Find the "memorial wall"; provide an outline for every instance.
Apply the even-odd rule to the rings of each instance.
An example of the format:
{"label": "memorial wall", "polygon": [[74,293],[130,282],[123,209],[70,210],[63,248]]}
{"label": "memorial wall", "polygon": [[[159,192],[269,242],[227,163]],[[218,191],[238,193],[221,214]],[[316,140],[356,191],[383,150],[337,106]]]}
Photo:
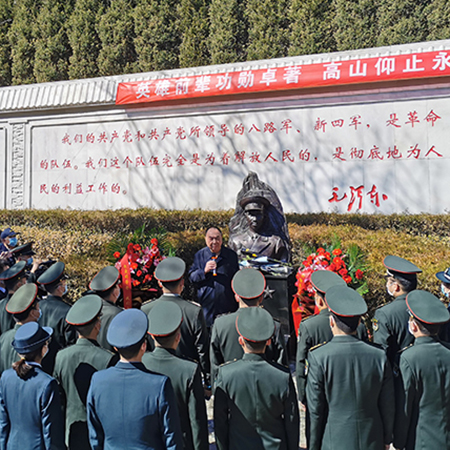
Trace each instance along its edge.
{"label": "memorial wall", "polygon": [[149,207],[172,209],[234,209],[236,195],[249,170],[275,188],[286,212],[318,212],[443,213],[450,210],[449,182],[450,162],[450,41],[434,42],[338,53],[153,73],[5,88],[0,89],[0,146],[3,150],[0,177],[0,206],[8,208],[38,208],[105,209]]}

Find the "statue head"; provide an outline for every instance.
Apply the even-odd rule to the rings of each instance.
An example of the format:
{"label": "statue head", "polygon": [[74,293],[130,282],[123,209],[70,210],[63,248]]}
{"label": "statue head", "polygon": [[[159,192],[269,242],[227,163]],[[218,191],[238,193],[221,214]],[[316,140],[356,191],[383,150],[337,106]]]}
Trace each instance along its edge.
{"label": "statue head", "polygon": [[269,203],[265,198],[258,196],[254,196],[251,192],[250,195],[242,199],[240,203],[243,209],[244,213],[248,226],[252,231],[257,232],[261,229],[264,223],[266,216],[266,208]]}

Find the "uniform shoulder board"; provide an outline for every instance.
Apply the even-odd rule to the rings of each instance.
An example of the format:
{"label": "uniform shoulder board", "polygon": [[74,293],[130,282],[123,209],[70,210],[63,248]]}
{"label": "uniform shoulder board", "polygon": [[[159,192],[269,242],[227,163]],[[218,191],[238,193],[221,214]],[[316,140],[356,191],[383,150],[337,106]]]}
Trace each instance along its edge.
{"label": "uniform shoulder board", "polygon": [[281,321],[277,318],[273,317],[274,322],[281,324]]}
{"label": "uniform shoulder board", "polygon": [[304,318],[303,317],[301,322],[304,322],[316,316],[317,315],[312,314]]}
{"label": "uniform shoulder board", "polygon": [[215,320],[222,317],[227,316],[232,313],[230,312],[225,312],[227,313],[218,314],[215,319]]}
{"label": "uniform shoulder board", "polygon": [[309,349],[310,352],[326,344],[327,342],[325,341],[323,342],[318,344],[314,346]]}
{"label": "uniform shoulder board", "polygon": [[158,299],[151,299],[149,300],[148,300],[142,303],[141,307],[145,305],[147,305],[151,303],[156,300]]}
{"label": "uniform shoulder board", "polygon": [[191,300],[187,300],[189,304],[190,303],[198,307],[200,307],[202,306],[198,303]]}
{"label": "uniform shoulder board", "polygon": [[398,351],[399,354],[403,352],[408,349],[414,345],[412,342],[411,344],[405,347]]}
{"label": "uniform shoulder board", "polygon": [[66,299],[61,299],[61,301],[71,307],[72,305],[72,304],[65,300]]}
{"label": "uniform shoulder board", "polygon": [[228,365],[236,362],[240,360],[241,359],[234,358],[236,359],[231,360],[219,365],[219,367],[227,366]]}
{"label": "uniform shoulder board", "polygon": [[176,355],[177,357],[178,358],[182,360],[191,362],[197,364],[199,364],[199,362],[193,358],[188,357],[184,355]]}

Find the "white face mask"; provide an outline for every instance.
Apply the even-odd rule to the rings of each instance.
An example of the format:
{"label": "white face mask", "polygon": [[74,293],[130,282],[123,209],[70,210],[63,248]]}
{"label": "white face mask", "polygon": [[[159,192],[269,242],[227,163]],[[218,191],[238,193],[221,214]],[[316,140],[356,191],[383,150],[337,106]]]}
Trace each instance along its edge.
{"label": "white face mask", "polygon": [[413,322],[409,321],[408,324],[408,330],[411,335],[414,335],[413,331],[411,329],[411,323]]}
{"label": "white face mask", "polygon": [[393,291],[392,294],[387,286],[386,285],[386,290],[389,296],[393,297],[394,295]]}
{"label": "white face mask", "polygon": [[44,354],[43,354],[42,358],[46,358],[45,357],[47,354],[49,350],[49,348],[48,344],[44,346],[46,349]]}
{"label": "white face mask", "polygon": [[443,284],[441,284],[441,293],[447,298],[449,298],[450,297],[450,293],[448,292]]}

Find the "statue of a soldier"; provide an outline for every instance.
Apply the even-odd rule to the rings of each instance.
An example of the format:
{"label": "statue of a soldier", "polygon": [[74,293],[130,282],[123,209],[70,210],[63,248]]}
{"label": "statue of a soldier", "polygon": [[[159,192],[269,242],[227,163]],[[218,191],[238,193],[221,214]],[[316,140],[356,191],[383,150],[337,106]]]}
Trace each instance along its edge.
{"label": "statue of a soldier", "polygon": [[240,260],[249,255],[265,256],[280,261],[289,262],[291,254],[290,249],[290,241],[286,222],[280,200],[274,190],[264,182],[260,181],[256,173],[250,172],[244,180],[242,188],[237,197],[235,213],[230,222],[230,237],[228,243],[228,247],[236,251]]}

